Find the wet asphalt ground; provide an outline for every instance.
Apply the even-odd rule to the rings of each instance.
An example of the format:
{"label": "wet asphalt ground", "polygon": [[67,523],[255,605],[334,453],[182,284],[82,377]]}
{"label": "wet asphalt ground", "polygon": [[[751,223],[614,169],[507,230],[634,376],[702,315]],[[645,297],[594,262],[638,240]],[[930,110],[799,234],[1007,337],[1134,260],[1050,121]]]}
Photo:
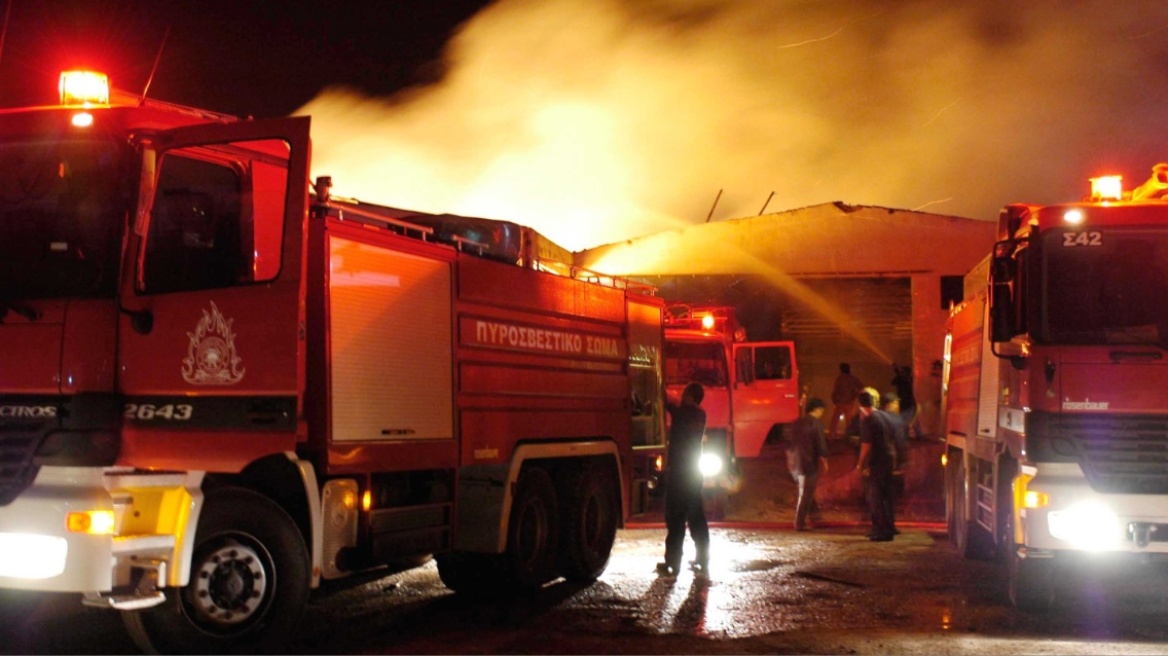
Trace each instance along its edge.
{"label": "wet asphalt ground", "polygon": [[[658,577],[653,569],[661,554],[663,529],[622,529],[609,569],[591,587],[554,583],[533,594],[504,600],[463,598],[444,589],[432,563],[404,572],[383,571],[326,586],[313,600],[298,630],[281,650],[286,653],[523,654],[1102,654],[1167,653],[1168,573],[1152,568],[1126,580],[1106,576],[1069,586],[1071,593],[1051,614],[1037,615],[1014,612],[1004,597],[1004,569],[994,563],[964,562],[942,534],[908,527],[891,543],[869,543],[862,527],[825,528],[808,533],[723,527],[712,529],[714,564],[705,578],[686,571],[675,578]],[[72,596],[36,600],[5,595],[0,603],[4,653],[135,653],[115,614],[81,607]]]}
{"label": "wet asphalt ground", "polygon": [[[281,650],[290,653],[548,654],[749,653],[850,654],[1117,654],[1168,653],[1168,574],[1161,566],[1066,577],[1066,591],[1054,612],[1040,615],[1015,612],[1005,600],[1005,570],[1000,564],[965,561],[955,552],[941,529],[934,502],[922,495],[912,473],[901,505],[902,533],[892,543],[867,542],[863,511],[847,477],[847,450],[840,450],[836,481],[826,483],[819,525],[813,532],[793,532],[785,505],[793,487],[774,452],[744,466],[744,485],[727,506],[726,521],[714,523],[710,576],[683,572],[676,578],[658,577],[653,569],[661,555],[664,532],[650,517],[621,531],[609,567],[599,581],[587,587],[556,582],[530,595],[503,600],[463,598],[443,588],[433,563],[402,572],[384,570],[328,585],[316,594],[297,632]],[[34,597],[6,593],[0,596],[0,648],[6,653],[134,653],[116,614],[81,607],[76,596]],[[931,481],[933,474],[922,470],[919,481]],[[936,446],[921,444],[917,451],[933,451]]]}

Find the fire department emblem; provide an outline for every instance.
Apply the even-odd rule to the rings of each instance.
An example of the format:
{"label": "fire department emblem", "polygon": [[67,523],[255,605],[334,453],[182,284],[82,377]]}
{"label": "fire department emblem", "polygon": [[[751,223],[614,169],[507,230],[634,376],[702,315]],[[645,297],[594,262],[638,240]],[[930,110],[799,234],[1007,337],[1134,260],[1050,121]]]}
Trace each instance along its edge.
{"label": "fire department emblem", "polygon": [[189,383],[197,385],[233,385],[241,382],[246,370],[240,366],[241,360],[236,354],[234,340],[235,334],[230,330],[233,320],[225,319],[212,301],[210,312],[204,310],[202,318],[197,325],[195,331],[186,333],[190,339],[187,357],[183,359],[182,377]]}

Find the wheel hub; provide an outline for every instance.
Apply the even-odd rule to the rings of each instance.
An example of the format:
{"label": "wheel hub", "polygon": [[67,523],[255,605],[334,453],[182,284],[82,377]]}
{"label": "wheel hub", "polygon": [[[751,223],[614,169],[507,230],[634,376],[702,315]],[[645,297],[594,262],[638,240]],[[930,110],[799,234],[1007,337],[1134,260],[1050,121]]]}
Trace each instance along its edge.
{"label": "wheel hub", "polygon": [[195,610],[204,618],[219,624],[237,624],[251,618],[260,606],[268,589],[268,580],[260,558],[256,551],[249,547],[235,542],[231,542],[209,552],[195,573],[192,600]]}

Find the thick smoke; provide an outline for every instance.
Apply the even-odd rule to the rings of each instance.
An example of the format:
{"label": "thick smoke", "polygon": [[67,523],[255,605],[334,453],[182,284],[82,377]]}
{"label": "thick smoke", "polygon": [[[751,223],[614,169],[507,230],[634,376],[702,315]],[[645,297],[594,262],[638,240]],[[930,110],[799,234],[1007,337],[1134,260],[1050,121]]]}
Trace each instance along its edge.
{"label": "thick smoke", "polygon": [[1089,176],[1119,171],[1131,185],[1143,181],[1154,162],[1168,159],[1159,118],[1168,113],[1168,4],[1162,2],[855,0],[501,0],[477,14],[449,44],[444,82],[389,99],[365,98],[349,90],[329,89],[297,113],[312,114],[317,175],[333,175],[337,193],[409,209],[502,218],[530,225],[570,249],[580,249],[704,221],[720,190],[724,190],[711,220],[774,212],[837,200],[990,220],[1008,201],[1062,202],[1082,196]]}

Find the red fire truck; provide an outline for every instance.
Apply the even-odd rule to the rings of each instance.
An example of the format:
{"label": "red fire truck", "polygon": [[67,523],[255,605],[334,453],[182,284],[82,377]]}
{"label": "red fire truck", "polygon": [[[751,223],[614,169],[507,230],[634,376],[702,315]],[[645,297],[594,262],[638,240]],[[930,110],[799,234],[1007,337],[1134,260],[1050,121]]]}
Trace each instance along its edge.
{"label": "red fire truck", "polygon": [[706,483],[713,500],[711,509],[716,518],[722,514],[726,494],[735,490],[737,474],[736,460],[740,457],[758,457],[768,434],[797,419],[800,413],[797,363],[793,341],[745,342],[746,332],[736,321],[732,307],[671,304],[666,309],[665,350],[666,386],[668,397],[676,404],[686,383],[697,382],[705,388],[702,406],[707,415],[706,441],[703,455]]}
{"label": "red fire truck", "polygon": [[948,443],[946,493],[949,531],[968,558],[1002,557],[1009,563],[1009,595],[1017,606],[1042,610],[1052,602],[1060,569],[1116,559],[1151,560],[1168,553],[1168,288],[1168,165],[1160,164],[1149,181],[1127,192],[1118,177],[1093,178],[1092,196],[1082,202],[1048,206],[1013,204],[1002,209],[994,252],[966,277],[964,300],[952,313],[945,344],[943,413]]}
{"label": "red fire truck", "polygon": [[419,214],[334,198],[324,177],[309,189],[309,117],[247,121],[136,97],[110,97],[104,77],[86,73],[62,76],[62,105],[0,111],[0,393],[0,588],[83,593],[85,604],[118,609],[140,647],[165,652],[258,649],[291,633],[313,587],[357,570],[435,554],[440,577],[454,590],[499,590],[535,586],[559,576],[589,582],[605,569],[618,527],[627,515],[634,445],[650,448],[662,444],[662,304],[651,289],[557,265],[540,256],[553,247],[532,230],[501,221]]}

